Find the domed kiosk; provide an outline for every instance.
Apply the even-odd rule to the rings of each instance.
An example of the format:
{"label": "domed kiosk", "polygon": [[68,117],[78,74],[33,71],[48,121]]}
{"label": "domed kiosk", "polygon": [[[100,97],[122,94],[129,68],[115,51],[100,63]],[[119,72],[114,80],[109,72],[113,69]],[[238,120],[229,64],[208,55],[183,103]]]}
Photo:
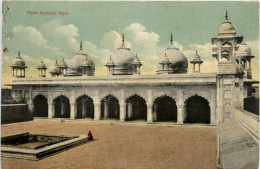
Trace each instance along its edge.
{"label": "domed kiosk", "polygon": [[114,68],[113,75],[133,75],[133,68],[132,64],[134,60],[136,57],[133,52],[130,51],[130,48],[127,48],[125,45],[124,39],[124,35],[123,33],[122,43],[120,47],[116,49],[115,53],[111,56],[111,58],[114,63]]}
{"label": "domed kiosk", "polygon": [[[173,38],[171,33],[171,41],[170,46],[166,48],[159,58],[157,64],[157,69],[156,73],[158,74],[162,74],[165,73],[166,70],[168,74],[183,73],[187,73],[188,63],[188,61],[184,54],[177,48],[175,47],[173,43]],[[167,59],[169,60],[169,63],[165,64],[164,64]],[[166,67],[167,65],[167,69]]]}
{"label": "domed kiosk", "polygon": [[[80,45],[80,50],[75,54],[73,58],[69,61],[68,66],[69,67],[67,72],[67,76],[81,76],[85,74],[85,72],[87,76],[94,76],[95,69],[95,65],[91,58],[82,50],[82,41]],[[86,71],[85,66],[85,65],[82,64],[87,60],[88,61],[89,67]]]}
{"label": "domed kiosk", "polygon": [[234,26],[230,23],[232,22],[228,21],[228,15],[226,10],[225,20],[221,25],[219,28],[218,32],[218,36],[235,36],[236,34],[236,32]]}
{"label": "domed kiosk", "polygon": [[[15,60],[14,60],[12,65],[11,65],[13,73],[13,77],[25,77],[25,70],[27,67],[25,64],[25,62],[20,55],[20,51],[18,51],[18,55]],[[20,71],[20,73],[17,72]]]}

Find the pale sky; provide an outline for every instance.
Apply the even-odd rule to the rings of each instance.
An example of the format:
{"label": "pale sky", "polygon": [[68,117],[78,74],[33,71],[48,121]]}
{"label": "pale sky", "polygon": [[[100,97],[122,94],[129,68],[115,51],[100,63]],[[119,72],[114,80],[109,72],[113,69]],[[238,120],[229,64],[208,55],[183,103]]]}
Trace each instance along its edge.
{"label": "pale sky", "polygon": [[[239,35],[243,34],[244,38],[244,42],[250,46],[255,57],[252,62],[253,78],[259,80],[259,12],[258,2],[145,2],[66,2],[3,2],[3,13],[5,13],[3,29],[3,47],[9,50],[3,53],[2,66],[2,85],[9,83],[12,73],[10,66],[20,50],[22,58],[26,61],[28,68],[26,71],[26,76],[31,77],[37,77],[37,72],[36,68],[42,58],[49,69],[52,66],[57,58],[59,64],[64,57],[67,63],[79,49],[79,45],[81,40],[83,41],[83,49],[93,60],[96,66],[95,76],[101,76],[106,74],[106,70],[104,66],[110,56],[119,45],[121,41],[121,34],[125,33],[126,44],[133,52],[138,54],[139,58],[143,64],[141,71],[142,74],[155,74],[157,59],[169,44],[171,31],[174,37],[174,43],[185,55],[189,61],[193,58],[196,49],[204,62],[201,67],[201,72],[216,72],[216,62],[211,53],[211,38],[217,36],[219,26],[224,21],[225,11],[228,11],[229,19]],[[50,12],[56,12],[56,15],[41,15],[39,11]],[[59,11],[69,13],[66,15],[60,15]],[[191,70],[191,65],[189,65],[189,73]],[[38,14],[31,14],[34,12],[38,12]],[[46,76],[50,76],[48,72]]]}

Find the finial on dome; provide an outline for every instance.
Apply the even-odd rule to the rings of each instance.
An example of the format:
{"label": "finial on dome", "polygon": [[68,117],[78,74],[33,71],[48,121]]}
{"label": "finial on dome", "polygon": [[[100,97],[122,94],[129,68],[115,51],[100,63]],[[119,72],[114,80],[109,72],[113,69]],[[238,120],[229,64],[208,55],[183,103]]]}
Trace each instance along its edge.
{"label": "finial on dome", "polygon": [[165,57],[168,57],[166,55],[166,51],[165,53]]}
{"label": "finial on dome", "polygon": [[64,57],[62,61],[64,62]]}
{"label": "finial on dome", "polygon": [[18,57],[20,57],[20,51],[18,51]]}
{"label": "finial on dome", "polygon": [[82,50],[82,42],[81,40],[80,46],[80,50]]}
{"label": "finial on dome", "polygon": [[110,53],[110,58],[109,58],[111,61],[111,55]]}
{"label": "finial on dome", "polygon": [[197,49],[196,51],[196,55],[198,55]]}
{"label": "finial on dome", "polygon": [[41,58],[41,63],[43,63],[43,60]]}
{"label": "finial on dome", "polygon": [[56,60],[56,66],[57,64],[57,58]]}
{"label": "finial on dome", "polygon": [[226,13],[225,17],[228,22],[228,13],[226,9]]}
{"label": "finial on dome", "polygon": [[124,32],[122,38],[122,42],[124,45]]}
{"label": "finial on dome", "polygon": [[173,37],[171,32],[171,36],[170,41],[172,45],[173,43]]}

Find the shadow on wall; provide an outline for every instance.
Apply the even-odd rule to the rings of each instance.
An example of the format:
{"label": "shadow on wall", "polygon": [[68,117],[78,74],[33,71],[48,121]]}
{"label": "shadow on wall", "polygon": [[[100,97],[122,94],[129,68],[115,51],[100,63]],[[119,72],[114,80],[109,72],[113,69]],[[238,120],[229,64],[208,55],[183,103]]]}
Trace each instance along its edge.
{"label": "shadow on wall", "polygon": [[254,97],[248,97],[244,99],[244,109],[254,114],[259,115],[259,99]]}
{"label": "shadow on wall", "polygon": [[12,123],[28,121],[33,120],[31,113],[29,113],[28,105],[24,104],[18,104],[20,105],[12,104],[9,104],[5,105],[1,105],[1,124],[5,124]]}

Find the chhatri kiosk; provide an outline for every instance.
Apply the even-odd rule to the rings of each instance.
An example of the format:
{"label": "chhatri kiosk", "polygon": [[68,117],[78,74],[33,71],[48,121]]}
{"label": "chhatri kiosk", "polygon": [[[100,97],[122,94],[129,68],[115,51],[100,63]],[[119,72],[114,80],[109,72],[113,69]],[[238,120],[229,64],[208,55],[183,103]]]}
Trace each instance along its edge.
{"label": "chhatri kiosk", "polygon": [[131,51],[125,44],[123,34],[122,43],[109,58],[106,64],[107,72],[107,76],[94,76],[95,72],[95,65],[90,56],[86,54],[81,43],[79,52],[66,64],[64,60],[59,64],[57,62],[48,70],[52,77],[46,77],[46,66],[42,60],[37,68],[39,72],[39,77],[25,77],[25,71],[26,67],[25,62],[21,57],[20,53],[11,66],[14,73],[10,85],[12,88],[12,97],[15,99],[24,99],[28,105],[30,111],[34,117],[59,118],[68,118],[72,119],[85,118],[92,118],[93,120],[110,119],[117,119],[120,121],[145,120],[149,123],[160,121],[168,121],[175,122],[179,124],[188,123],[204,123],[216,125],[225,121],[231,118],[231,112],[236,108],[243,109],[243,100],[251,94],[249,91],[253,83],[251,69],[251,61],[254,57],[251,53],[249,46],[242,42],[244,36],[237,36],[236,31],[226,15],[226,18],[219,28],[217,37],[212,38],[212,56],[216,58],[218,62],[216,73],[200,73],[200,67],[203,63],[197,51],[193,60],[190,61],[193,67],[193,72],[187,73],[189,62],[183,53],[173,45],[173,38],[171,36],[169,45],[158,58],[156,74],[152,75],[141,75],[140,69],[142,65],[141,57]]}

